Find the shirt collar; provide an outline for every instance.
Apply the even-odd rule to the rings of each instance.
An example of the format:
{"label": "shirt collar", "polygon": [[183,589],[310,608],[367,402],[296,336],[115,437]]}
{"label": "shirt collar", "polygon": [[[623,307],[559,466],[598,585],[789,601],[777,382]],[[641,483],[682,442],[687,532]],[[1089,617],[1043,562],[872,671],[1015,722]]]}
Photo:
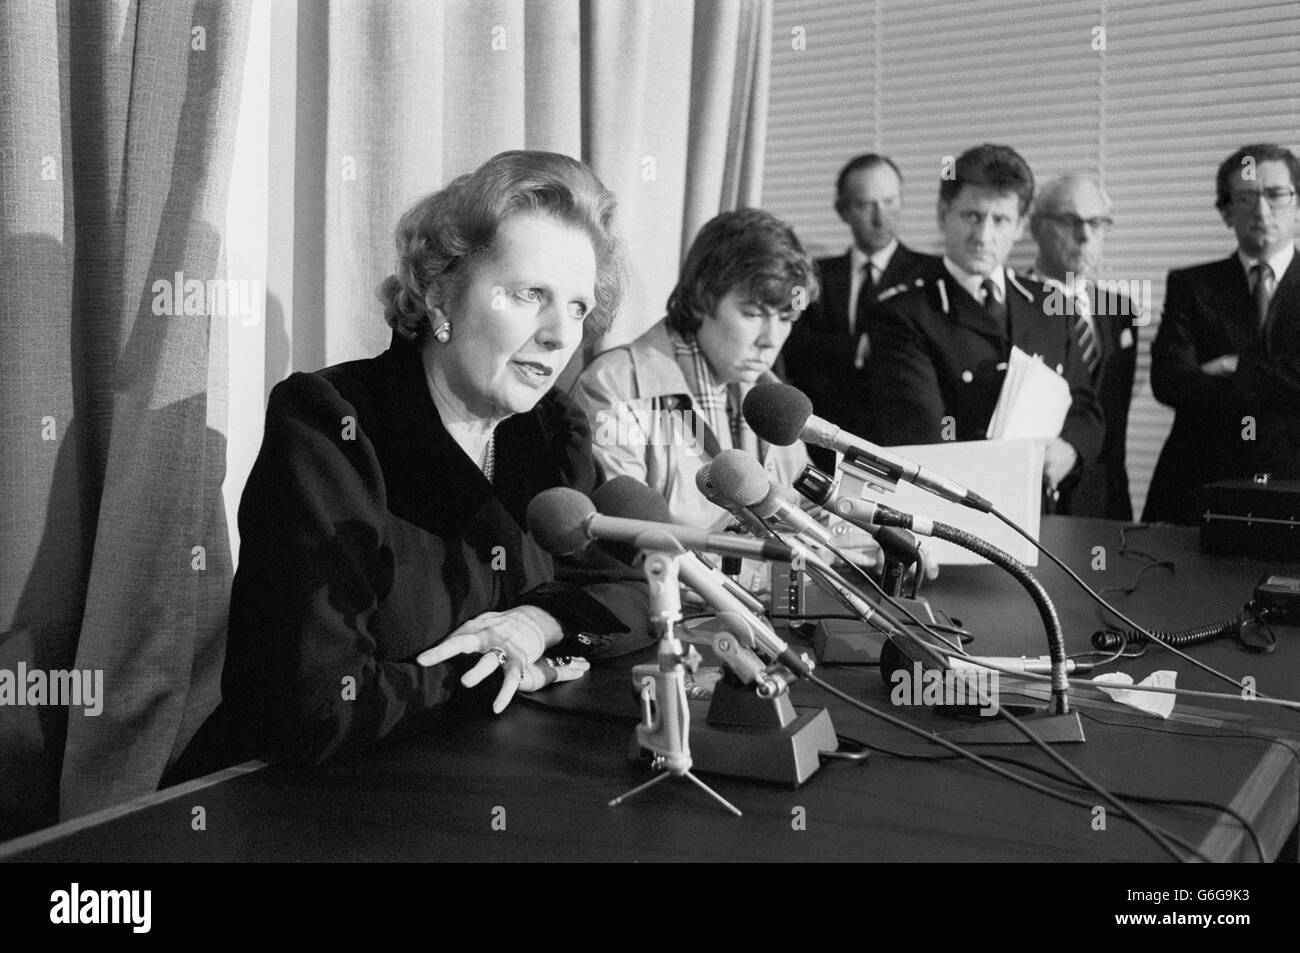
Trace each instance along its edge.
{"label": "shirt collar", "polygon": [[[1295,253],[1295,247],[1293,243],[1289,243],[1271,257],[1266,260],[1272,271],[1274,281],[1279,281],[1291,263]],[[1251,278],[1251,269],[1260,259],[1248,256],[1238,248],[1237,255],[1243,267],[1249,281]]]}
{"label": "shirt collar", "polygon": [[895,237],[886,247],[868,255],[855,244],[850,247],[851,271],[854,275],[860,274],[863,267],[869,260],[874,267],[877,274],[883,274],[899,245],[899,241]]}
{"label": "shirt collar", "polygon": [[[967,271],[959,266],[945,254],[942,260],[945,268],[955,281],[969,293],[978,302],[983,302],[983,297],[980,289],[985,277]],[[999,266],[989,278],[993,281],[999,301],[1006,302],[1006,281],[1005,270],[1003,266]]]}

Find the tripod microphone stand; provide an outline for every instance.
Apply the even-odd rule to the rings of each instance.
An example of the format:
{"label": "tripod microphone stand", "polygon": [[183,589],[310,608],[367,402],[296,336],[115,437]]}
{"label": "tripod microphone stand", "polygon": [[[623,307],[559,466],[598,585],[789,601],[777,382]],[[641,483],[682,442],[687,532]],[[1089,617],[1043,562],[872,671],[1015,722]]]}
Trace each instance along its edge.
{"label": "tripod microphone stand", "polygon": [[636,728],[637,743],[655,755],[651,766],[664,772],[609,802],[609,806],[615,806],[670,777],[685,778],[703,790],[734,815],[743,817],[742,812],[693,774],[689,743],[690,715],[685,684],[685,671],[697,668],[701,658],[693,646],[685,653],[674,627],[681,619],[681,609],[677,558],[671,549],[682,549],[674,540],[669,539],[664,549],[646,547],[643,567],[649,587],[652,625],[659,636],[658,669],[644,678],[641,685],[642,721]]}

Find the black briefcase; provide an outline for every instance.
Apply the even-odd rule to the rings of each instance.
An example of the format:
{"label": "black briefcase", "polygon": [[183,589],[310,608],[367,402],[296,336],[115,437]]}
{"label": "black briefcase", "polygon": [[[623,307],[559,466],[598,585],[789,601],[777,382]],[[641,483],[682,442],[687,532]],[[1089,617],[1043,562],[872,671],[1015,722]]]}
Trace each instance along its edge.
{"label": "black briefcase", "polygon": [[1202,548],[1215,553],[1244,555],[1300,561],[1300,481],[1275,479],[1265,480],[1242,479],[1221,481],[1209,484],[1204,487],[1200,540]]}

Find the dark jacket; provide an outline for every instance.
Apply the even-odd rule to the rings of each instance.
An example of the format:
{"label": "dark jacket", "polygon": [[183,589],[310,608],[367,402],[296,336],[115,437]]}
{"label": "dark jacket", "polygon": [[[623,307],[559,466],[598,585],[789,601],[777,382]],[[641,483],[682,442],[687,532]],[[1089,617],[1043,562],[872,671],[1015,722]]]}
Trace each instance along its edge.
{"label": "dark jacket", "polygon": [[[848,309],[851,286],[851,258],[849,254],[817,260],[822,296],[801,315],[782,351],[782,365],[777,370],[811,399],[816,414],[865,439],[875,441],[875,419],[871,404],[871,393],[864,362],[872,347],[874,302],[860,303],[859,313],[866,311],[854,334],[849,331]],[[900,243],[874,290],[875,297],[898,284],[909,283],[941,266],[939,258],[915,252]],[[819,448],[809,448],[815,459],[827,454]],[[856,360],[861,350],[862,361]]]}
{"label": "dark jacket", "polygon": [[[1133,514],[1126,463],[1127,428],[1136,368],[1140,326],[1148,322],[1151,316],[1138,313],[1140,305],[1127,296],[1105,290],[1099,302],[1095,286],[1091,298],[1102,358],[1089,378],[1101,406],[1106,435],[1097,461],[1080,465],[1069,479],[1062,482],[1057,513],[1068,515],[1131,521]],[[1073,331],[1075,317],[1071,314],[1064,314],[1059,318]],[[1040,280],[1032,271],[1028,277]]]}
{"label": "dark jacket", "polygon": [[644,591],[598,573],[589,589],[554,581],[556,566],[525,530],[527,505],[540,490],[563,485],[589,494],[602,478],[593,460],[586,417],[565,394],[551,390],[531,412],[506,419],[496,430],[495,483],[490,483],[444,429],[430,397],[418,351],[396,337],[390,349],[376,358],[345,363],[312,374],[296,373],[275,387],[269,400],[264,441],[245,488],[239,511],[242,553],[233,588],[221,706],[195,741],[221,751],[220,760],[264,754],[313,763],[433,726],[462,689],[457,679],[478,656],[425,668],[414,657],[475,616],[524,604],[541,606],[558,618],[568,633],[634,631],[632,649],[647,644]]}
{"label": "dark jacket", "polygon": [[[1045,364],[1066,377],[1073,400],[1060,436],[1074,447],[1082,464],[1096,459],[1102,448],[1104,433],[1101,410],[1073,336],[1059,317],[1046,315],[1044,305],[1048,289],[1007,272],[1006,297],[1012,332],[1011,337],[977,301],[943,270],[934,277],[916,283],[909,289],[882,298],[875,310],[875,343],[867,366],[881,442],[887,445],[938,443],[946,439],[965,440],[984,439],[999,396],[1012,344],[1043,359]],[[945,434],[944,417],[952,417],[952,433]]]}
{"label": "dark jacket", "polygon": [[[1277,282],[1265,331],[1260,328],[1245,271],[1235,253],[1227,259],[1169,273],[1163,317],[1152,348],[1151,384],[1156,399],[1176,410],[1173,427],[1160,454],[1143,515],[1144,520],[1191,524],[1200,522],[1200,492],[1204,483],[1268,472],[1278,477],[1300,478],[1300,252]],[[1239,356],[1235,375],[1213,376],[1201,371],[1201,364],[1231,353]]]}

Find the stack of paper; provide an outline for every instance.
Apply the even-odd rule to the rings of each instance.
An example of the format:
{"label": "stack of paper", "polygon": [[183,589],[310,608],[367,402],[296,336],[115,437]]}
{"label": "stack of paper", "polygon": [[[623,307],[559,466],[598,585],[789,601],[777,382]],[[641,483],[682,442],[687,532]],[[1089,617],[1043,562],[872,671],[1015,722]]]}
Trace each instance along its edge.
{"label": "stack of paper", "polygon": [[998,402],[988,428],[987,437],[991,439],[1048,439],[1058,437],[1072,402],[1068,381],[1044,364],[1040,358],[1030,356],[1017,347],[1013,347]]}

